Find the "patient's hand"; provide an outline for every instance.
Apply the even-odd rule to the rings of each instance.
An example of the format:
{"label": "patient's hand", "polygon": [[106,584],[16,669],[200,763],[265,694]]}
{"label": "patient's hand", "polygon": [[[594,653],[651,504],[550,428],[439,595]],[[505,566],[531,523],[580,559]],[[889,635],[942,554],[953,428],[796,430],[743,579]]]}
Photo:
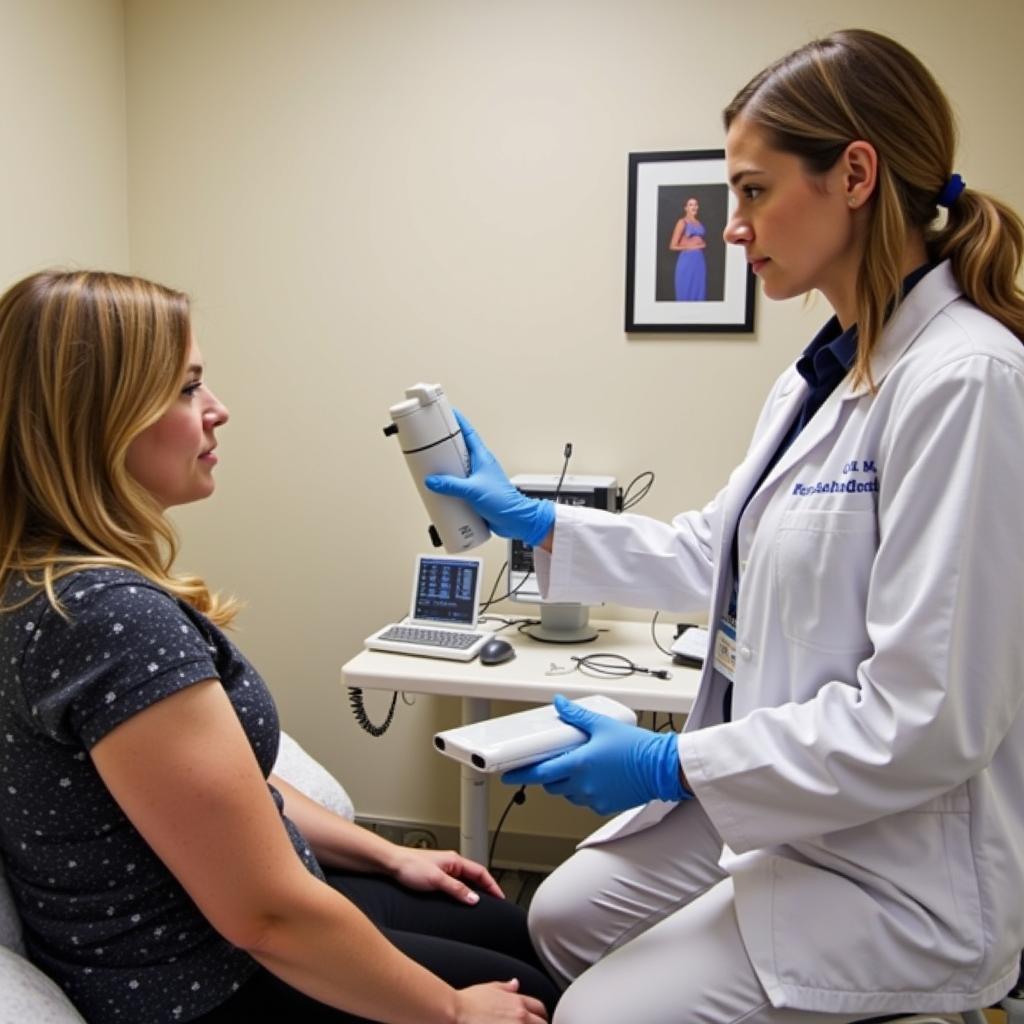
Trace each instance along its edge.
{"label": "patient's hand", "polygon": [[390,868],[394,878],[408,888],[421,891],[444,891],[461,902],[476,903],[480,897],[471,886],[503,899],[504,893],[484,866],[463,857],[458,852],[402,847],[396,846]]}

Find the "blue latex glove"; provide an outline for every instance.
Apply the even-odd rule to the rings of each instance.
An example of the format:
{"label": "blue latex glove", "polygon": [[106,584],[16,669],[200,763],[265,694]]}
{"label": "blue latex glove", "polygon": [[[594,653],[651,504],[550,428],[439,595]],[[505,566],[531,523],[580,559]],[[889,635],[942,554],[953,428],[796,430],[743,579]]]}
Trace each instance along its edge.
{"label": "blue latex glove", "polygon": [[514,785],[541,784],[548,793],[562,795],[575,804],[585,805],[602,815],[627,809],[654,799],[677,802],[693,795],[682,785],[676,733],[655,733],[594,712],[557,695],[553,703],[561,719],[587,733],[590,738],[582,746],[543,761],[504,773],[501,781]]}
{"label": "blue latex glove", "polygon": [[501,466],[479,437],[473,427],[454,409],[454,414],[461,428],[470,457],[471,476],[464,478],[447,475],[433,474],[426,477],[424,483],[433,492],[463,499],[484,519],[495,534],[505,538],[522,540],[531,545],[540,544],[555,524],[555,509],[553,501],[528,497],[511,484]]}

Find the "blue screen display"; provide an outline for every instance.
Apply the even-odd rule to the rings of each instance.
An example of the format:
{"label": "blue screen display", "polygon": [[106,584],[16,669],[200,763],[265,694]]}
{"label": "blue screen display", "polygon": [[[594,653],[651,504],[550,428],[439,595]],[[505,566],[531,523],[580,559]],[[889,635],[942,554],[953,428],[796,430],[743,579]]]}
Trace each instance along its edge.
{"label": "blue screen display", "polygon": [[477,562],[457,559],[424,557],[420,560],[414,604],[413,618],[459,624],[472,624],[475,620],[475,599],[479,566]]}

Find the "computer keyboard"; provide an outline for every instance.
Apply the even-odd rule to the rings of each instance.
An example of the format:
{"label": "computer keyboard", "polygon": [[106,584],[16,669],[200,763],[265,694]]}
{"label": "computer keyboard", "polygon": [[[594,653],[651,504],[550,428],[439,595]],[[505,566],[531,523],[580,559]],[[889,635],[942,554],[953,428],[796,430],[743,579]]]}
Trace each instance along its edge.
{"label": "computer keyboard", "polygon": [[451,630],[397,625],[390,628],[379,635],[377,639],[384,641],[415,644],[431,647],[440,647],[455,650],[466,650],[482,638],[483,634],[461,630]]}

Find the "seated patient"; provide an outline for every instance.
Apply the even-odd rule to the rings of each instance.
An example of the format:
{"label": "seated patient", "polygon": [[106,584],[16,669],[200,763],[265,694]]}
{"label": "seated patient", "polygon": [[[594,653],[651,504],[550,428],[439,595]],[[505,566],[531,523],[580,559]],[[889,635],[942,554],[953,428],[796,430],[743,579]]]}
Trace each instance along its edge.
{"label": "seated patient", "polygon": [[280,734],[275,704],[261,678],[224,632],[237,609],[195,577],[172,574],[176,538],[164,510],[212,495],[218,431],[229,412],[205,385],[186,296],[146,280],[96,272],[45,272],[26,278],[0,297],[0,817],[0,844],[32,959],[58,982],[91,1023],[253,1020],[542,1023],[558,997],[532,952],[521,909],[507,903],[487,870],[455,853],[401,848],[331,813],[272,775]]}

